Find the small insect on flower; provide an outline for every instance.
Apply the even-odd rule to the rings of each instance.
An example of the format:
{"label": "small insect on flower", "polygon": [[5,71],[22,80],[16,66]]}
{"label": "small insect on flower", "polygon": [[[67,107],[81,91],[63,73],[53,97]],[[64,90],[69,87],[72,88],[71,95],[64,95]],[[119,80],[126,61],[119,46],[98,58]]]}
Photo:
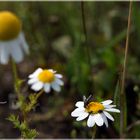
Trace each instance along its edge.
{"label": "small insect on flower", "polygon": [[51,69],[44,69],[44,70],[40,68],[38,68],[33,74],[29,75],[29,77],[28,84],[33,86],[30,87],[35,91],[40,91],[38,90],[44,89],[45,92],[48,93],[50,92],[51,88],[56,91],[59,92],[60,92],[61,88],[62,85],[64,84],[62,80],[61,81],[62,75],[60,74],[56,74],[56,71],[55,71]]}
{"label": "small insect on flower", "polygon": [[7,11],[1,11],[0,14],[0,63],[3,64],[7,64],[9,60],[10,57],[17,63],[21,62],[23,59],[23,55],[24,53],[28,54],[29,52],[27,43],[26,43],[24,35],[22,31],[22,24],[20,20],[16,15],[11,12]]}
{"label": "small insect on flower", "polygon": [[116,109],[116,105],[112,105],[110,104],[114,101],[110,100],[107,100],[100,103],[101,102],[96,102],[92,101],[92,96],[89,96],[89,97],[87,100],[84,96],[84,101],[79,101],[74,105],[77,107],[71,114],[72,117],[77,117],[76,120],[79,121],[83,120],[88,117],[87,124],[88,127],[93,127],[95,124],[95,122],[98,126],[102,126],[105,122],[106,127],[108,127],[108,122],[107,118],[113,121],[114,121],[114,118],[107,112],[115,112],[120,113],[120,110]]}

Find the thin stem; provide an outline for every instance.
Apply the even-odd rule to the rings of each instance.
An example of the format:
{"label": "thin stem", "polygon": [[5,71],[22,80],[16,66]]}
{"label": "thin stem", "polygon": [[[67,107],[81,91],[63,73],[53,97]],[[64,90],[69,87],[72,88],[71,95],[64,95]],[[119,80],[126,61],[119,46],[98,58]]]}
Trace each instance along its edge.
{"label": "thin stem", "polygon": [[121,114],[120,119],[120,137],[124,137],[124,133],[125,131],[127,118],[126,113],[126,108],[125,95],[124,91],[125,87],[125,80],[126,72],[127,56],[128,54],[129,40],[130,29],[131,21],[132,5],[132,1],[130,1],[129,6],[129,11],[128,20],[127,31],[126,38],[125,53],[124,59],[123,70],[122,74],[121,87],[120,94],[121,98],[120,102],[121,106],[120,104],[121,113],[120,116]]}
{"label": "thin stem", "polygon": [[[25,128],[27,132],[25,134],[25,131],[21,129],[20,129],[22,136],[22,138],[29,138],[29,135],[27,134],[28,130],[30,132],[33,130],[29,129],[28,122],[28,117],[27,119],[28,112],[26,112],[26,106],[27,104],[25,102],[26,97],[24,97],[20,91],[21,81],[18,77],[17,71],[16,64],[13,59],[12,62],[12,66],[14,78],[14,88],[18,98],[18,102],[20,103],[20,110],[22,114],[23,118],[23,119],[22,123],[26,124],[25,126],[27,127]],[[39,92],[38,95],[35,96],[35,103],[31,105],[31,109],[33,106],[36,102],[38,98],[42,95],[43,91],[43,90]]]}
{"label": "thin stem", "polygon": [[96,126],[96,124],[93,128],[92,140],[93,139],[95,139],[96,135],[96,128],[97,130]]}
{"label": "thin stem", "polygon": [[[86,22],[85,9],[84,1],[81,1],[81,8],[82,20],[83,30],[85,38],[85,46],[87,57],[87,62],[89,66],[89,75],[93,75],[92,74],[92,65],[91,58],[90,49],[88,41],[88,38],[86,26]],[[91,85],[89,88],[89,89],[88,93],[92,93],[92,92],[94,89],[94,82],[91,77],[92,76],[89,76],[89,81]]]}
{"label": "thin stem", "polygon": [[87,56],[88,62],[91,68],[91,60],[90,51],[88,43],[88,39],[87,34],[86,25],[85,12],[84,3],[85,2],[81,1],[81,7],[82,19],[83,29],[85,37],[85,42],[86,46]]}
{"label": "thin stem", "polygon": [[132,124],[127,127],[127,131],[130,131],[134,126],[139,125],[140,125],[140,120],[136,120],[138,121],[132,123]]}
{"label": "thin stem", "polygon": [[19,91],[20,93],[19,88],[19,83],[18,82],[19,80],[17,72],[16,64],[15,63],[13,59],[12,61],[12,66],[14,78],[14,88],[17,95],[18,99],[20,98],[20,94]]}
{"label": "thin stem", "polygon": [[[18,100],[20,103],[20,100],[22,104],[23,103],[23,97],[20,91],[20,79],[18,77],[16,63],[15,64],[14,60],[12,60],[12,66],[14,78],[14,86],[15,92],[17,95]],[[22,105],[20,106],[20,110],[23,116],[24,121],[26,122],[26,114],[24,110],[23,109]]]}
{"label": "thin stem", "polygon": [[44,90],[41,90],[38,94],[37,92],[36,101],[44,92]]}

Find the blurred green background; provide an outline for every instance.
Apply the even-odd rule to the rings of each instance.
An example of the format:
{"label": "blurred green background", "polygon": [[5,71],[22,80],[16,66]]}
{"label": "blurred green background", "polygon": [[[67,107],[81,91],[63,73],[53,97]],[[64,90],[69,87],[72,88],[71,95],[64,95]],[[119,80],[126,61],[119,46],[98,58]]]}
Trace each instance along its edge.
{"label": "blurred green background", "polygon": [[[85,125],[87,121],[77,122],[70,115],[74,107],[75,102],[82,99],[83,95],[90,96],[88,95],[93,94],[95,100],[100,101],[112,98],[119,109],[119,89],[118,80],[120,79],[124,55],[124,51],[126,35],[128,11],[129,3],[127,2],[62,2],[19,2],[0,2],[0,11],[7,10],[14,12],[22,20],[23,26],[23,32],[25,33],[26,39],[30,47],[30,55],[25,58],[24,62],[18,64],[18,70],[20,77],[26,80],[29,74],[39,67],[46,68],[52,68],[64,75],[63,81],[64,79],[65,84],[60,93],[51,92],[50,94],[45,94],[40,98],[35,110],[33,110],[28,116],[32,119],[29,123],[31,128],[35,128],[39,133],[38,138],[91,138],[93,131]],[[131,26],[130,45],[128,58],[126,79],[125,88],[127,100],[127,118],[128,116],[126,135],[127,138],[140,138],[139,130],[140,130],[139,122],[140,110],[139,90],[140,84],[140,6],[140,2],[133,2],[132,22]],[[11,67],[10,63],[7,65],[0,65],[0,101],[9,101],[5,104],[0,106],[0,138],[17,138],[21,136],[18,130],[14,128],[10,122],[6,120],[9,113],[19,113],[19,109],[15,109],[10,105],[14,104],[15,100],[13,85],[13,79]],[[97,129],[96,138],[119,138],[119,113],[113,117],[116,117],[115,122],[109,122],[109,128],[103,127]],[[83,3],[87,36],[87,42],[84,31],[81,4]],[[23,93],[28,94],[33,91],[25,84],[23,87]],[[90,56],[90,62],[89,60],[88,53]]]}

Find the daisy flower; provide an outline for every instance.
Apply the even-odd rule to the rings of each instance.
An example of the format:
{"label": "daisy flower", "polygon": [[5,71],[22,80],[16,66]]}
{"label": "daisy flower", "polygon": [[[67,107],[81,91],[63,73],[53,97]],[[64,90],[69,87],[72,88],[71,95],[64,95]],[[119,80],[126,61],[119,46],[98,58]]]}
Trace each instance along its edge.
{"label": "daisy flower", "polygon": [[7,64],[9,60],[10,57],[17,63],[22,61],[24,53],[28,54],[29,50],[28,51],[28,46],[25,40],[23,32],[21,31],[22,25],[21,21],[20,20],[17,16],[12,13],[8,11],[1,11],[0,14],[0,63],[3,64]]}
{"label": "daisy flower", "polygon": [[62,80],[61,81],[62,75],[60,74],[56,74],[56,71],[55,71],[51,69],[44,69],[44,70],[40,68],[38,68],[35,72],[29,75],[29,77],[28,84],[31,85],[31,89],[35,90],[33,91],[38,91],[42,89],[44,89],[45,92],[48,93],[50,92],[51,88],[56,91],[59,92],[60,92],[61,88],[62,85],[64,84]]}
{"label": "daisy flower", "polygon": [[107,118],[111,120],[112,121],[114,121],[114,118],[107,112],[115,112],[120,113],[120,110],[116,109],[116,105],[112,105],[110,104],[114,101],[110,100],[107,100],[102,102],[98,102],[90,101],[86,99],[84,100],[86,101],[79,101],[74,105],[77,107],[71,114],[72,117],[77,117],[76,120],[79,121],[83,120],[88,117],[87,124],[88,127],[93,127],[96,123],[96,125],[101,126],[105,123],[106,127],[108,127],[108,122]]}

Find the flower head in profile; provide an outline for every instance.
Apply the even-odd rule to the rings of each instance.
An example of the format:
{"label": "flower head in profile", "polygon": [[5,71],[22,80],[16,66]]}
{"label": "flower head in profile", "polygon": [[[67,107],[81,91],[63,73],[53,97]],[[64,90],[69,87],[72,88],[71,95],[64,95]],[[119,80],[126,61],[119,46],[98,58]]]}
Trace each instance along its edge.
{"label": "flower head in profile", "polygon": [[59,92],[60,92],[61,88],[62,85],[64,84],[62,80],[61,81],[62,76],[61,74],[57,74],[56,71],[55,71],[51,69],[44,69],[38,68],[35,72],[29,75],[29,77],[28,84],[31,85],[31,89],[35,90],[33,91],[38,91],[42,89],[44,89],[45,92],[48,93],[50,92],[51,88],[56,91]]}
{"label": "flower head in profile", "polygon": [[25,40],[24,35],[22,31],[22,24],[20,20],[16,15],[11,12],[7,11],[1,11],[0,14],[0,63],[3,64],[7,64],[9,60],[10,57],[17,63],[22,61],[24,56],[24,53],[28,54],[29,50],[28,51],[28,46]]}
{"label": "flower head in profile", "polygon": [[116,105],[114,105],[110,104],[114,101],[110,100],[108,100],[101,102],[96,102],[92,101],[91,96],[87,99],[85,97],[84,101],[79,101],[74,105],[77,107],[71,114],[72,117],[77,117],[76,120],[79,121],[83,120],[88,117],[87,124],[88,127],[93,127],[96,123],[96,125],[101,126],[105,123],[106,127],[108,127],[108,120],[106,119],[109,119],[113,121],[114,121],[114,118],[107,112],[113,112],[120,113],[120,111],[114,107],[116,107]]}

